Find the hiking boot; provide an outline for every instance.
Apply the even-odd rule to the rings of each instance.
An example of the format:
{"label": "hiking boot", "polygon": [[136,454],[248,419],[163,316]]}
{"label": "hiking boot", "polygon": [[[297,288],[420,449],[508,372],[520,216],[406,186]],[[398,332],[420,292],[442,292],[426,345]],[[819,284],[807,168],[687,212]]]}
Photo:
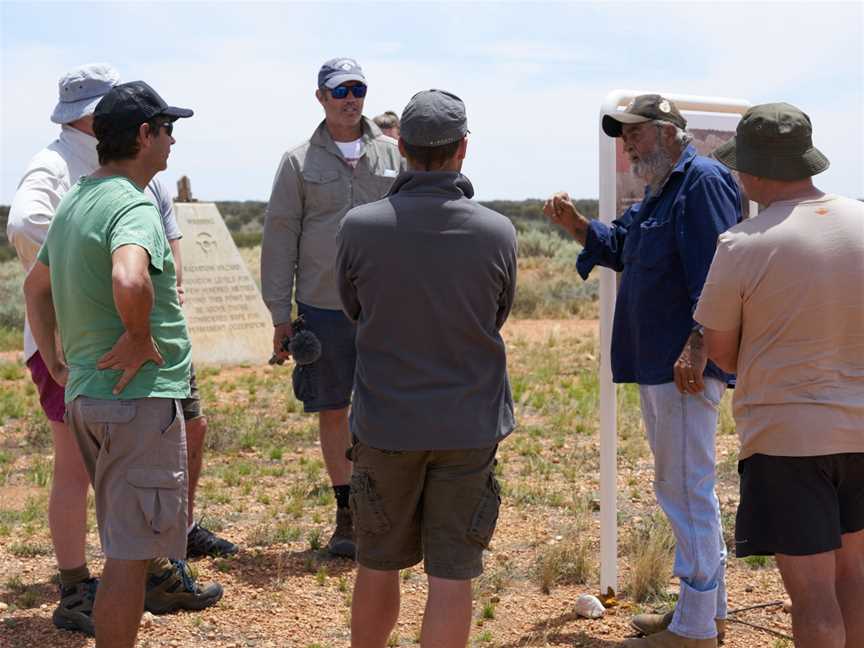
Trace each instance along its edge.
{"label": "hiking boot", "polygon": [[331,555],[353,559],[355,559],[356,551],[352,518],[350,508],[345,507],[343,508],[337,508],[336,527],[327,545],[327,550]]}
{"label": "hiking boot", "polygon": [[187,536],[187,558],[207,556],[212,557],[221,557],[233,555],[237,553],[238,549],[237,545],[223,538],[217,536],[197,522]]}
{"label": "hiking boot", "polygon": [[182,609],[191,610],[201,610],[211,606],[221,599],[224,590],[218,583],[208,583],[202,586],[196,582],[186,561],[170,560],[171,568],[166,570],[159,574],[148,576],[144,609],[154,614],[163,614]]}
{"label": "hiking boot", "polygon": [[59,629],[81,632],[90,636],[95,636],[95,630],[93,620],[93,607],[99,579],[90,578],[73,585],[60,588],[61,599],[52,616],[53,624]]}
{"label": "hiking boot", "polygon": [[[673,617],[674,611],[663,614],[642,614],[632,617],[629,625],[642,635],[650,635],[655,634],[664,630],[670,625]],[[725,638],[726,624],[726,619],[715,619],[717,631],[717,641],[718,645],[722,644]]]}
{"label": "hiking boot", "polygon": [[641,638],[627,639],[621,644],[621,648],[717,648],[718,644],[716,638],[701,639],[694,639],[681,636],[671,632],[667,629]]}

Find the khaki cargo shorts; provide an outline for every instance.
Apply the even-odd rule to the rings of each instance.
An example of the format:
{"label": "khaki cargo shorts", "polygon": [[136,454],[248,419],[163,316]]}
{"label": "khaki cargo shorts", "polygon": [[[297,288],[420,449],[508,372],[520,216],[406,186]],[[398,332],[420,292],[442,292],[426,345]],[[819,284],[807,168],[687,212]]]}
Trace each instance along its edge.
{"label": "khaki cargo shorts", "polygon": [[66,424],[75,436],[94,487],[97,521],[103,552],[108,559],[141,560],[160,556],[181,559],[186,557],[187,491],[187,451],[183,418],[177,401],[164,398],[149,398],[130,400],[104,400],[80,396],[67,405]]}
{"label": "khaki cargo shorts", "polygon": [[494,476],[496,446],[491,448],[441,451],[384,451],[356,442],[350,452],[353,463],[350,500],[356,537],[358,563],[370,569],[386,571],[403,569],[424,561],[424,571],[431,576],[454,580],[470,580],[483,572],[482,553],[489,545],[496,526],[500,503],[500,488]]}

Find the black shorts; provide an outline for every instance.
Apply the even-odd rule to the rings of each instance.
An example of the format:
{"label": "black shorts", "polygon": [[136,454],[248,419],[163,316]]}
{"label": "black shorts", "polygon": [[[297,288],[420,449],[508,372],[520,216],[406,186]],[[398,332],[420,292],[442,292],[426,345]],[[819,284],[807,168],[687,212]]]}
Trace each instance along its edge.
{"label": "black shorts", "polygon": [[317,336],[321,344],[321,357],[314,363],[307,365],[295,365],[292,376],[294,391],[296,398],[303,402],[305,413],[342,409],[350,406],[356,362],[356,325],[340,310],[321,309],[297,302],[298,313],[304,317],[305,327]]}
{"label": "black shorts", "polygon": [[739,462],[740,488],[740,502],[736,518],[736,556],[783,554],[797,556],[810,555],[836,550],[841,547],[841,535],[864,530],[864,453],[845,453],[810,457],[786,457],[755,454]]}
{"label": "black shorts", "polygon": [[186,422],[202,416],[200,393],[197,384],[197,380],[194,365],[190,365],[190,396],[180,401],[184,419]]}

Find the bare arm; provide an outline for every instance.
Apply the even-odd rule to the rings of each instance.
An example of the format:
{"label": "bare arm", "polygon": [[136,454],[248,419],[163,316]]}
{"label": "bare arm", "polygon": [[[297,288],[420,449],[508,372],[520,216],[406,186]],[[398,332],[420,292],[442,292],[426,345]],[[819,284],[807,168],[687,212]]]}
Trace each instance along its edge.
{"label": "bare arm", "polygon": [[114,369],[124,371],[113,391],[115,395],[120,393],[134,377],[142,365],[149,361],[162,365],[163,361],[150,334],[150,314],[153,306],[154,292],[148,271],[149,265],[149,255],[145,249],[137,245],[129,244],[118,247],[112,254],[112,282],[115,305],[125,330],[112,349],[100,358],[97,364],[98,369]]}
{"label": "bare arm", "polygon": [[725,331],[710,329],[706,327],[704,330],[704,338],[707,349],[708,357],[719,367],[724,371],[731,373],[736,373],[740,341],[740,329],[736,329]]}
{"label": "bare arm", "polygon": [[168,241],[174,261],[176,278],[176,288],[181,306],[184,304],[185,300],[184,290],[182,285],[183,273],[182,259],[180,239],[173,239]]}
{"label": "bare arm", "polygon": [[68,377],[68,369],[60,358],[56,345],[56,316],[52,296],[49,267],[37,260],[26,277],[24,284],[24,292],[28,319],[32,333],[40,353],[52,377],[58,384],[65,385]]}

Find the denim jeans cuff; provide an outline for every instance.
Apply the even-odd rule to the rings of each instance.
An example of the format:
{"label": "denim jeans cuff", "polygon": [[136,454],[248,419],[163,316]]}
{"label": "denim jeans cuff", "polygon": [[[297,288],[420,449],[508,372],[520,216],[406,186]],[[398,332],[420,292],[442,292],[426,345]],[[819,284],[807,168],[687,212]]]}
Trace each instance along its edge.
{"label": "denim jeans cuff", "polygon": [[692,639],[705,639],[717,637],[715,618],[717,609],[717,585],[702,592],[689,586],[685,581],[681,580],[679,599],[669,629],[674,634]]}

